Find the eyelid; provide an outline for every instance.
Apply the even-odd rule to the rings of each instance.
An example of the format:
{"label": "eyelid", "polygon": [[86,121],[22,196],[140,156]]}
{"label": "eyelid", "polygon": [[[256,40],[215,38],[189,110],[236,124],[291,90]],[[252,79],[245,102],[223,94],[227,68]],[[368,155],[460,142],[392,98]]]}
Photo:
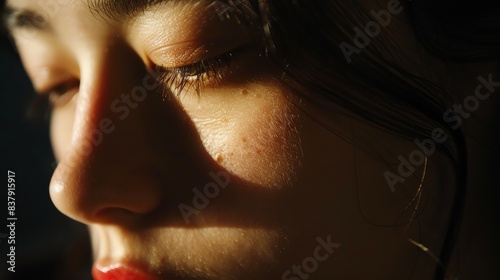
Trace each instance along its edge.
{"label": "eyelid", "polygon": [[[252,43],[244,43],[230,48],[226,47],[220,49],[223,51],[210,51],[203,47],[197,48],[205,51],[199,51],[200,55],[191,55],[191,59],[187,60],[183,59],[178,61],[174,64],[172,63],[173,59],[167,59],[167,61],[152,59],[153,64],[159,66],[163,69],[170,70],[180,70],[183,68],[193,67],[215,59],[230,59],[226,56],[232,56],[236,55],[238,56],[252,49],[257,46]],[[163,63],[156,63],[156,61],[160,61]],[[230,58],[231,60],[234,58]]]}
{"label": "eyelid", "polygon": [[152,61],[159,62],[166,68],[174,68],[191,65],[201,61],[233,50],[236,46],[232,45],[222,48],[215,48],[219,44],[212,43],[200,45],[199,43],[193,40],[160,47],[147,51],[149,56]]}
{"label": "eyelid", "polygon": [[216,66],[213,64],[218,64],[222,65],[223,64],[227,65],[231,63],[233,58],[233,53],[236,51],[230,51],[232,52],[223,53],[223,54],[204,59],[202,59],[193,63],[185,65],[173,67],[166,67],[162,66],[163,68],[171,71],[184,72],[189,72],[188,70],[200,69],[205,68],[210,68]]}
{"label": "eyelid", "polygon": [[53,66],[35,67],[33,68],[31,78],[36,91],[40,94],[47,94],[54,90],[59,91],[61,87],[66,87],[69,85],[79,83],[78,78],[77,78],[66,70],[52,65]]}
{"label": "eyelid", "polygon": [[156,38],[152,41],[148,40],[148,36],[145,36],[146,43],[144,44],[146,53],[152,61],[161,62],[161,65],[172,68],[181,65],[188,65],[196,62],[205,59],[231,51],[241,47],[257,43],[259,39],[246,32],[241,31],[217,31],[222,34],[215,35],[207,28],[207,35],[198,35],[175,42],[168,42],[167,38],[165,40]]}
{"label": "eyelid", "polygon": [[54,86],[50,89],[42,94],[63,94],[69,90],[70,90],[76,87],[79,87],[79,81],[73,79],[58,84]]}
{"label": "eyelid", "polygon": [[46,121],[50,119],[50,114],[53,109],[58,106],[63,105],[70,101],[73,97],[79,90],[79,82],[74,81],[74,82],[67,83],[58,86],[53,89],[43,93],[38,94],[29,106],[26,112],[28,119],[37,121],[41,119]]}
{"label": "eyelid", "polygon": [[72,79],[59,84],[48,90],[40,94],[49,100],[49,107],[54,107],[66,104],[73,96],[77,92],[79,91],[80,82],[78,80]]}

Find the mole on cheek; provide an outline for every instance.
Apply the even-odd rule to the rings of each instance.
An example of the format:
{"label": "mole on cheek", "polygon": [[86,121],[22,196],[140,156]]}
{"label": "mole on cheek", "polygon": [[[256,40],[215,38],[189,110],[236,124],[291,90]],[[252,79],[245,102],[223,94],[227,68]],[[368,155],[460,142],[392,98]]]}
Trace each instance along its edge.
{"label": "mole on cheek", "polygon": [[218,162],[219,164],[223,163],[224,159],[219,153],[216,157],[217,164]]}

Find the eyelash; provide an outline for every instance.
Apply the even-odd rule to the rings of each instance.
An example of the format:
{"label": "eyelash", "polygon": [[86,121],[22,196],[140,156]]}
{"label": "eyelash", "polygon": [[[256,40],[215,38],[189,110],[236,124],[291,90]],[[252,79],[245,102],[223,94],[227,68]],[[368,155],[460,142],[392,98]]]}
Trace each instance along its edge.
{"label": "eyelash", "polygon": [[181,93],[188,91],[186,90],[194,89],[197,95],[200,96],[201,90],[209,83],[214,84],[219,83],[222,79],[226,69],[233,63],[233,55],[231,52],[222,55],[206,59],[190,65],[172,68],[157,66],[155,70],[159,70],[160,75],[156,78],[159,82],[172,93],[179,97]]}
{"label": "eyelash", "polygon": [[[168,90],[162,94],[174,93],[178,98],[185,90],[194,88],[198,97],[202,89],[207,83],[217,83],[221,81],[226,70],[232,63],[233,59],[233,55],[230,51],[229,53],[199,61],[190,65],[169,68],[161,66],[155,66],[155,72],[160,74],[155,79]],[[64,84],[56,87],[44,95],[39,93],[28,109],[27,113],[28,119],[43,119],[48,120],[53,108],[59,104],[63,99],[67,98],[67,94],[74,88],[79,86],[79,84]]]}

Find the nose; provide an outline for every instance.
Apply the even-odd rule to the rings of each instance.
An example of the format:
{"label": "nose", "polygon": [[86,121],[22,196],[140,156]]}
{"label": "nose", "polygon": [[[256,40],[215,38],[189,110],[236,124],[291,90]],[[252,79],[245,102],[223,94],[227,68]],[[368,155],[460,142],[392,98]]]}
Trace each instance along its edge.
{"label": "nose", "polygon": [[154,212],[160,208],[166,199],[166,186],[174,186],[182,184],[183,172],[178,168],[189,167],[188,158],[193,146],[197,146],[196,140],[189,142],[185,139],[195,139],[193,131],[189,130],[185,114],[175,99],[165,100],[161,92],[161,87],[154,79],[154,74],[147,71],[143,61],[134,51],[125,44],[116,43],[111,50],[92,52],[80,58],[80,90],[75,97],[75,110],[72,130],[69,142],[54,173],[50,185],[51,198],[57,208],[69,217],[84,223],[125,223]]}

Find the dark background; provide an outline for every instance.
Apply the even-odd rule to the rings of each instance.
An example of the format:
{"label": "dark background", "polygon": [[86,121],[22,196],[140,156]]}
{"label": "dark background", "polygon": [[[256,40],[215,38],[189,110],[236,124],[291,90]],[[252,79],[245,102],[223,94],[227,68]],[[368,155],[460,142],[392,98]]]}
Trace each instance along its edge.
{"label": "dark background", "polygon": [[[43,113],[29,118],[27,112],[34,102],[36,95],[18,57],[12,42],[6,32],[0,32],[0,131],[1,169],[4,182],[0,189],[0,280],[34,279],[69,280],[90,279],[90,256],[87,232],[84,226],[73,221],[63,215],[55,208],[50,199],[48,189],[51,175],[55,166],[48,135],[48,120]],[[15,253],[16,257],[15,273],[8,271],[7,256],[11,245],[7,244],[6,234],[9,234],[7,227],[7,170],[15,171],[16,185],[15,199],[16,205]],[[0,7],[4,4],[0,0]]]}

